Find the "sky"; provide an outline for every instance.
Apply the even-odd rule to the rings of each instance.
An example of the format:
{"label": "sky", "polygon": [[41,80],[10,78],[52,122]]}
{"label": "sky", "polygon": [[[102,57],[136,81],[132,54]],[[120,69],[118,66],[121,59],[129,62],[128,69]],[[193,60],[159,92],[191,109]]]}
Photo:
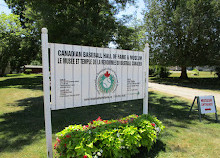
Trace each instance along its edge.
{"label": "sky", "polygon": [[10,14],[11,12],[11,11],[8,7],[6,3],[5,4],[4,0],[0,0],[0,13],[5,12],[3,13]]}
{"label": "sky", "polygon": [[123,12],[122,10],[117,17],[121,18],[120,17],[124,14],[125,15],[133,15],[136,11],[137,13],[137,19],[141,19],[140,20],[143,18],[142,11],[144,8],[145,7],[144,0],[137,0],[136,5],[137,6],[134,6],[127,4],[126,8]]}
{"label": "sky", "polygon": [[[144,6],[144,1],[142,0],[137,0],[136,7],[135,6],[127,5],[125,10],[119,13],[120,14],[116,16],[119,18],[123,16],[121,15],[133,15],[135,12],[136,10],[137,14],[137,19],[142,19],[143,15],[141,14],[142,10],[143,9],[145,5]],[[0,13],[5,12],[3,13],[10,14],[11,12],[11,11],[8,7],[6,3],[5,4],[4,0],[0,0]]]}

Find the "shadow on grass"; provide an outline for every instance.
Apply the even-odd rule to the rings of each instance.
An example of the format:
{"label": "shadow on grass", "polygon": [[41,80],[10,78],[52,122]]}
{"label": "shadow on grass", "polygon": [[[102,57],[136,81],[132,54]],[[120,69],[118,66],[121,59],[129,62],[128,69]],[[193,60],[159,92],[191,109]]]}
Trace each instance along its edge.
{"label": "shadow on grass", "polygon": [[17,101],[16,105],[14,104],[13,106],[24,106],[24,110],[8,113],[6,113],[0,116],[0,120],[2,120],[0,123],[0,131],[1,136],[4,136],[1,138],[0,147],[0,152],[5,150],[8,151],[18,150],[23,148],[26,145],[33,143],[33,139],[38,136],[40,136],[40,131],[41,133],[44,128],[44,123],[43,102],[43,97],[38,97],[34,98],[29,98],[22,100]]}
{"label": "shadow on grass", "polygon": [[211,90],[215,90],[220,91],[220,80],[217,78],[190,78],[186,80],[178,78],[179,77],[172,77],[166,78],[160,79],[162,78],[156,78],[152,77],[150,80],[151,82],[163,84],[170,85],[174,85],[184,87],[200,89]]}
{"label": "shadow on grass", "polygon": [[0,88],[4,88],[13,87],[25,89],[34,89],[32,90],[37,89],[37,90],[42,89],[43,85],[43,80],[42,76],[35,76],[31,77],[25,77],[17,78],[17,77],[15,78],[11,77],[13,78],[8,78],[4,80],[0,81]]}
{"label": "shadow on grass", "polygon": [[[6,113],[0,116],[0,134],[1,134],[0,151],[14,151],[22,149],[25,145],[29,145],[36,141],[45,137],[44,128],[44,118],[43,101],[43,97],[37,97],[35,98],[29,98],[22,100],[17,101],[17,105],[24,106],[24,110],[10,113]],[[126,116],[130,114],[142,114],[142,108],[143,100],[135,100],[126,102],[112,103],[106,104],[75,108],[63,110],[56,111],[52,111],[52,125],[53,133],[56,133],[62,130],[67,126],[71,124],[85,124],[92,120],[98,118],[99,116],[104,119],[115,119]],[[183,128],[187,128],[187,124],[193,123],[191,121],[199,118],[194,116],[195,114],[194,112],[191,118],[186,117],[188,116],[189,107],[187,103],[178,101],[171,97],[164,97],[150,91],[149,96],[149,108],[150,114],[157,116],[166,126],[175,126]],[[156,157],[160,151],[165,151],[165,144],[159,140],[148,153],[146,148],[141,148],[141,152],[138,157],[152,157]]]}

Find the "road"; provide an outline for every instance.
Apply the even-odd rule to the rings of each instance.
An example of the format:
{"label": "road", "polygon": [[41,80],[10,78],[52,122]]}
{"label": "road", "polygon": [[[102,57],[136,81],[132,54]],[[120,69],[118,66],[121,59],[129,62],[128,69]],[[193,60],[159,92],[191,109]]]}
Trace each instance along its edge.
{"label": "road", "polygon": [[215,92],[207,91],[196,89],[182,87],[176,86],[166,85],[162,84],[154,83],[149,82],[149,89],[150,89],[162,92],[173,95],[181,97],[192,100],[192,103],[195,96],[200,96],[213,95],[215,98],[217,108],[218,107],[220,107],[220,93]]}

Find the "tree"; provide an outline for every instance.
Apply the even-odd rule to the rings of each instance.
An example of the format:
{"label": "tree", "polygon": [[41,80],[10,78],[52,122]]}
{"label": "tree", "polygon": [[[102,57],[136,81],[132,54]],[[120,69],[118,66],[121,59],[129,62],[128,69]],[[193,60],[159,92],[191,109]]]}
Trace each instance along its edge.
{"label": "tree", "polygon": [[11,60],[15,57],[15,54],[19,48],[20,41],[21,39],[21,35],[22,35],[24,31],[21,27],[20,21],[18,20],[18,16],[12,15],[14,14],[7,15],[3,13],[1,14],[0,15],[0,56],[0,75],[4,75],[6,67],[10,64]]}
{"label": "tree", "polygon": [[11,70],[16,70],[18,71],[22,65],[30,63],[32,59],[36,57],[36,55],[39,50],[40,49],[36,49],[35,44],[36,46],[36,40],[34,40],[31,34],[31,31],[27,29],[23,29],[21,24],[17,15],[12,15],[14,14],[7,15],[3,13],[1,14],[0,15],[0,64],[0,76],[4,75],[5,74],[5,70],[7,66],[10,66]]}
{"label": "tree", "polygon": [[[220,45],[219,40],[219,26],[220,28],[219,13],[220,5],[219,1],[213,0],[149,0],[147,6],[148,4],[148,9],[145,16],[145,24],[147,31],[148,40],[150,44],[154,63],[166,66],[180,66],[182,69],[181,78],[187,78],[186,67],[191,66],[216,65],[216,59],[220,59],[220,54],[219,49]],[[212,59],[215,57],[215,60]]]}
{"label": "tree", "polygon": [[37,0],[28,0],[24,1],[10,0],[5,0],[5,1],[13,11],[15,14],[19,15],[23,28],[25,28],[29,25],[35,25],[37,29],[35,32],[39,38],[41,27],[48,27],[49,37],[49,41],[56,43],[64,43],[81,45],[94,46],[107,46],[109,42],[113,40],[113,36],[117,29],[118,23],[114,15],[129,2],[132,3],[135,1],[131,0],[119,0],[113,1],[105,0],[99,1],[101,0],[61,0],[53,0],[55,1],[45,0],[40,2]]}
{"label": "tree", "polygon": [[[122,49],[130,50],[143,51],[146,43],[145,29],[143,26],[142,22],[136,19],[138,18],[134,17],[132,20],[131,18],[128,20],[132,21],[131,25],[128,27],[124,25],[123,21],[121,21],[120,26],[119,24],[118,30],[115,36],[115,43],[117,46],[117,48]],[[127,16],[126,18],[128,18]]]}

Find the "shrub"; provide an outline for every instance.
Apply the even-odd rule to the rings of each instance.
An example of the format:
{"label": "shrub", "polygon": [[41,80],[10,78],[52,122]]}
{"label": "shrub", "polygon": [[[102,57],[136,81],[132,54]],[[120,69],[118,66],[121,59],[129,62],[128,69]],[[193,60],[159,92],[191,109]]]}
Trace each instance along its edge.
{"label": "shrub", "polygon": [[160,66],[157,68],[155,74],[156,72],[156,77],[163,78],[167,78],[170,74],[169,70],[165,67]]}
{"label": "shrub", "polygon": [[149,76],[155,76],[155,67],[153,66],[149,66]]}
{"label": "shrub", "polygon": [[33,71],[30,69],[25,69],[25,73],[27,74],[29,74]]}
{"label": "shrub", "polygon": [[161,122],[156,118],[149,115],[144,115],[139,116],[135,115],[130,115],[124,118],[117,120],[103,120],[99,117],[98,119],[94,120],[86,125],[71,125],[67,127],[62,131],[57,134],[57,141],[54,147],[58,153],[62,158],[66,157],[89,158],[107,157],[108,158],[118,158],[120,157],[127,158],[139,152],[139,148],[143,146],[150,150],[160,133],[164,128]]}
{"label": "shrub", "polygon": [[216,73],[215,73],[218,77],[219,80],[220,78],[220,67],[216,67],[215,69]]}
{"label": "shrub", "polygon": [[199,71],[200,70],[196,69],[191,70],[193,71],[193,75],[199,76]]}
{"label": "shrub", "polygon": [[161,66],[157,66],[159,65],[155,66],[150,66],[149,70],[149,74],[150,76],[154,76],[160,78],[167,78],[170,74],[169,70],[165,67]]}

